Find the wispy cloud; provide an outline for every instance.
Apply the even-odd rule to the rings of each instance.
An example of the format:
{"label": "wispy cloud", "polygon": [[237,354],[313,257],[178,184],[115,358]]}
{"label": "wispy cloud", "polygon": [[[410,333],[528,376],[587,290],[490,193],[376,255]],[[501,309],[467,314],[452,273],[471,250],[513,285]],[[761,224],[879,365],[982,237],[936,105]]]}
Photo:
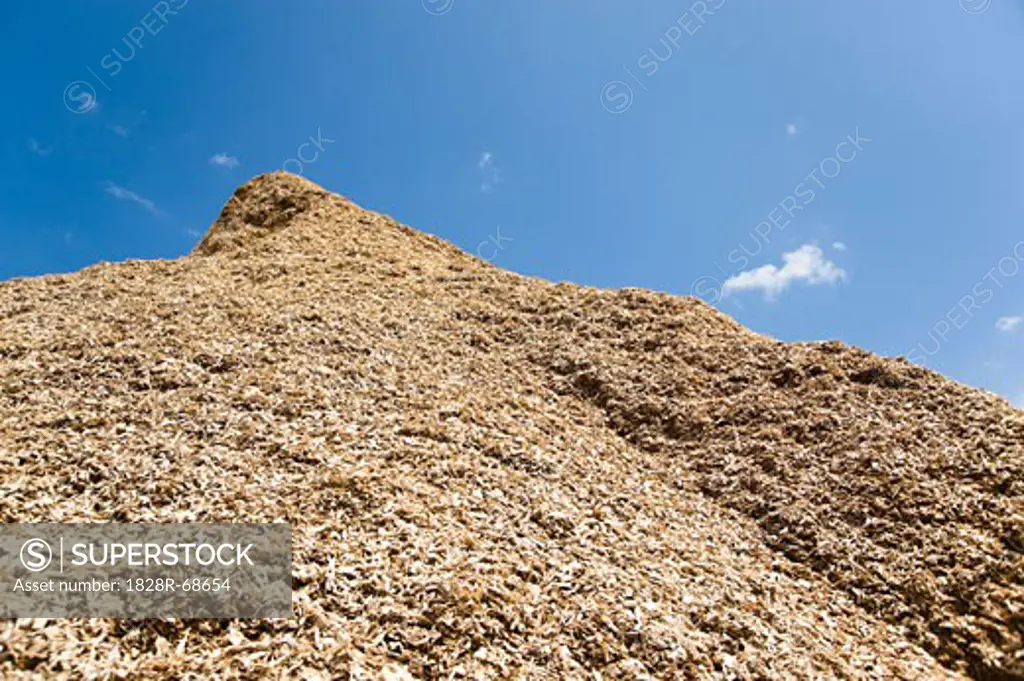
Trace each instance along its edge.
{"label": "wispy cloud", "polygon": [[795,138],[799,133],[799,129],[797,123],[789,123],[786,127],[786,133],[788,138],[791,139]]}
{"label": "wispy cloud", "polygon": [[493,153],[488,150],[482,153],[478,162],[478,168],[481,174],[482,179],[480,187],[481,191],[488,193],[493,191],[494,187],[501,182],[501,174],[494,161]]}
{"label": "wispy cloud", "polygon": [[996,325],[997,330],[1008,333],[1017,329],[1024,321],[1024,316],[1005,316],[997,320]]}
{"label": "wispy cloud", "polygon": [[129,135],[129,130],[127,127],[120,125],[113,124],[107,127],[115,134],[123,138],[127,138]]}
{"label": "wispy cloud", "polygon": [[45,147],[36,140],[34,139],[28,139],[28,147],[31,152],[41,157],[46,157],[52,153],[53,149],[49,147]]}
{"label": "wispy cloud", "polygon": [[238,159],[224,152],[213,155],[209,160],[209,164],[225,167],[231,169],[236,168],[240,163]]}
{"label": "wispy cloud", "polygon": [[847,246],[844,242],[837,241],[832,244],[833,249],[840,252],[844,252],[847,250]]}
{"label": "wispy cloud", "polygon": [[114,183],[108,181],[105,186],[105,191],[112,196],[119,200],[133,202],[157,217],[162,214],[153,201]]}
{"label": "wispy cloud", "polygon": [[782,254],[783,263],[782,267],[770,264],[750,271],[746,271],[730,278],[723,284],[723,292],[727,294],[740,291],[760,290],[764,292],[766,299],[773,300],[794,283],[801,282],[813,285],[824,284],[834,284],[847,278],[847,273],[833,262],[828,260],[819,246],[806,243],[795,251]]}

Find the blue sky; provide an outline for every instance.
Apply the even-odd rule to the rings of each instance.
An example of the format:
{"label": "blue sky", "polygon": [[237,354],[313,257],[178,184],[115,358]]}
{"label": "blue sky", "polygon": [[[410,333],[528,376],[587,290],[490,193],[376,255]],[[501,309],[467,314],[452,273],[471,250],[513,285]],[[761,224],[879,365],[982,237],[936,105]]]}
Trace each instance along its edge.
{"label": "blue sky", "polygon": [[236,186],[255,175],[285,166],[359,202],[522,273],[604,287],[640,286],[680,294],[698,293],[753,329],[787,340],[839,339],[887,355],[908,354],[933,369],[1024,403],[1024,220],[1024,7],[1019,0],[947,0],[741,3],[737,0],[695,2],[472,2],[465,0],[250,2],[97,2],[9,3],[0,30],[0,58],[5,93],[0,194],[0,278],[75,270],[101,260],[178,257],[189,251]]}

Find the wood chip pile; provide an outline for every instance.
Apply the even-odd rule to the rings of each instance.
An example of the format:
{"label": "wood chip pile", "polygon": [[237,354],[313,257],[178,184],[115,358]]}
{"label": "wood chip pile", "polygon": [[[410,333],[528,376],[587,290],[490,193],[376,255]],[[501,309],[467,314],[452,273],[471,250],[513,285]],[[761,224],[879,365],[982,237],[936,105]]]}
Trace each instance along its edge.
{"label": "wood chip pile", "polygon": [[180,260],[96,265],[74,274],[19,280],[0,284],[0,513],[4,522],[291,522],[294,534],[294,619],[248,621],[0,620],[0,677],[63,677],[365,679],[1024,679],[1024,413],[995,396],[955,384],[930,371],[834,343],[786,344],[753,333],[697,300],[638,290],[605,291],[532,279],[506,272],[296,177],[277,172],[240,187],[194,253]]}

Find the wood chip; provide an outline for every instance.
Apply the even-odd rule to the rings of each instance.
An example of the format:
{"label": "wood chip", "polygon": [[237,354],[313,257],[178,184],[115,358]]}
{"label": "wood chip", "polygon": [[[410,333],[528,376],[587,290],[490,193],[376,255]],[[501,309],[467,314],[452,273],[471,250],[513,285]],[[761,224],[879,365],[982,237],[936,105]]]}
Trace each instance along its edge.
{"label": "wood chip", "polygon": [[260,177],[239,189],[194,253],[180,260],[99,264],[74,274],[0,283],[0,511],[4,522],[291,522],[294,529],[293,620],[21,620],[0,622],[0,675],[12,678],[230,678],[491,679],[1020,678],[1024,600],[1024,413],[991,394],[960,386],[926,370],[834,343],[785,344],[753,333],[697,300],[638,290],[601,291],[510,274],[296,177],[280,173]]}

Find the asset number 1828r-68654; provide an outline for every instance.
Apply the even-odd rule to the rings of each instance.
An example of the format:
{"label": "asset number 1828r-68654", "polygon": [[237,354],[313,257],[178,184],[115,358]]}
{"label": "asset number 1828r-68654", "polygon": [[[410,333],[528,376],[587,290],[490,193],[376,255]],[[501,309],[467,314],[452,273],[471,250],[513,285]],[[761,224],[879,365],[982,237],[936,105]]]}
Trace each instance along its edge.
{"label": "asset number 1828r-68654", "polygon": [[204,578],[195,577],[178,582],[174,579],[156,578],[138,578],[127,580],[126,590],[130,592],[172,592],[176,591],[189,592],[211,592],[230,591],[230,579]]}

